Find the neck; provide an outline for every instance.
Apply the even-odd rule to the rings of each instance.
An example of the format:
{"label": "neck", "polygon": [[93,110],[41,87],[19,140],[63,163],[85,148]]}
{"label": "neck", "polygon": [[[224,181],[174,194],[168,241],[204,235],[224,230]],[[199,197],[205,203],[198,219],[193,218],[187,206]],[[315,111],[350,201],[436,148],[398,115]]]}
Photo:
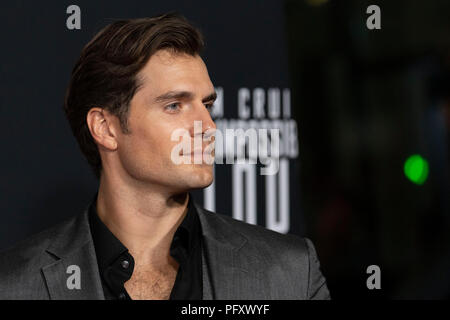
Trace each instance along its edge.
{"label": "neck", "polygon": [[163,191],[159,188],[148,186],[144,190],[125,183],[115,183],[102,173],[100,181],[97,203],[97,211],[100,218],[109,229],[128,249],[135,259],[137,263],[142,264],[162,265],[170,261],[169,249],[174,234],[187,212],[187,206],[189,198],[188,192],[173,194]]}

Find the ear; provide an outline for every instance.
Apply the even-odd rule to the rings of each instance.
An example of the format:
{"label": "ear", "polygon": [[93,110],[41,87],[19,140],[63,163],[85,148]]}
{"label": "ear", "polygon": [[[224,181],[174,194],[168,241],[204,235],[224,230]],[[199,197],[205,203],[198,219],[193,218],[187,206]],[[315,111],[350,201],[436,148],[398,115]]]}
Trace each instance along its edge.
{"label": "ear", "polygon": [[94,107],[89,110],[86,120],[91,134],[93,138],[99,146],[103,147],[111,151],[115,151],[117,148],[117,135],[116,135],[119,123],[117,118],[106,110],[98,107]]}

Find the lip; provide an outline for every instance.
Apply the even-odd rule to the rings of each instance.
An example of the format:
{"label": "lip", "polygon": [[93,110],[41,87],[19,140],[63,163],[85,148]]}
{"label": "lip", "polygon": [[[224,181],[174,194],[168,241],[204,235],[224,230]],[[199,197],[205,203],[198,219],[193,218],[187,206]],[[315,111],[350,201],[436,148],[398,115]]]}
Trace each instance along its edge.
{"label": "lip", "polygon": [[193,155],[197,154],[201,155],[200,154],[202,155],[204,151],[203,149],[197,149],[199,150],[195,150],[190,153],[182,153],[182,155]]}
{"label": "lip", "polygon": [[189,154],[186,155],[192,155],[190,156],[195,155],[203,155],[203,151],[195,151]]}
{"label": "lip", "polygon": [[181,155],[186,156],[192,156],[199,155],[203,155],[203,151],[193,151],[195,152],[188,153],[184,153]]}
{"label": "lip", "polygon": [[[201,149],[196,149],[194,150],[190,153],[182,153],[182,151],[181,149],[180,155],[183,156],[189,156],[198,155],[196,154],[200,155],[204,155],[205,150],[206,152],[206,147],[205,147]],[[215,153],[215,149],[213,147],[212,151],[212,155],[216,154]]]}

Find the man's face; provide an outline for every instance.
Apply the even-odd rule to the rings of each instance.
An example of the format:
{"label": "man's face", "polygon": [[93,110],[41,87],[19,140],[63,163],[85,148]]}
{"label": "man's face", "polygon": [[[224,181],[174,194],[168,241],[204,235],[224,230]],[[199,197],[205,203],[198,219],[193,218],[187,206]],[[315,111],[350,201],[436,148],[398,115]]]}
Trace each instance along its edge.
{"label": "man's face", "polygon": [[[215,91],[203,60],[198,56],[194,57],[186,54],[174,54],[165,50],[160,50],[151,57],[146,65],[140,72],[138,76],[142,79],[142,85],[131,100],[128,118],[128,125],[129,133],[125,134],[121,133],[117,136],[118,146],[117,151],[121,164],[128,175],[133,179],[159,187],[170,192],[181,192],[196,188],[204,188],[211,184],[213,179],[212,166],[204,163],[198,164],[193,163],[194,155],[185,153],[184,157],[192,158],[191,164],[176,164],[172,159],[172,150],[181,141],[172,141],[171,136],[176,129],[184,129],[192,139],[192,152],[194,144],[194,121],[202,121],[202,130],[197,137],[201,139],[201,135],[209,128],[216,129],[215,124],[211,118],[209,107],[213,104]],[[203,141],[203,149],[212,142]]]}

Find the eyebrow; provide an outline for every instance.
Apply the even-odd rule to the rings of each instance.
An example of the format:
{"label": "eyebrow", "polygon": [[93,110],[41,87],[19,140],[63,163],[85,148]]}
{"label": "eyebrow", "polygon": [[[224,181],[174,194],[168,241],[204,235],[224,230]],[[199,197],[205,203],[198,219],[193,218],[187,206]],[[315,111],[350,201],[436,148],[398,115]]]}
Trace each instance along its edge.
{"label": "eyebrow", "polygon": [[[169,91],[155,98],[155,103],[158,103],[174,99],[181,99],[192,100],[194,96],[193,92],[187,91]],[[214,92],[207,96],[202,99],[202,103],[214,100],[217,98],[217,94],[218,93]]]}

